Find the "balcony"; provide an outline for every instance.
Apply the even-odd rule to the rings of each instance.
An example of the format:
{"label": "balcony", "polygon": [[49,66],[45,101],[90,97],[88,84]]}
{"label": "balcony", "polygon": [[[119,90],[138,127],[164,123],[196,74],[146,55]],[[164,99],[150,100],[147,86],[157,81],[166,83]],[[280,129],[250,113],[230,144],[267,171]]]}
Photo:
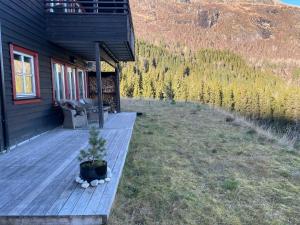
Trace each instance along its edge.
{"label": "balcony", "polygon": [[113,61],[117,63],[121,61],[134,61],[134,47],[135,39],[129,0],[45,0],[45,5],[48,40],[81,56],[86,60],[95,61],[95,43],[99,43],[101,48],[101,58],[107,61]]}

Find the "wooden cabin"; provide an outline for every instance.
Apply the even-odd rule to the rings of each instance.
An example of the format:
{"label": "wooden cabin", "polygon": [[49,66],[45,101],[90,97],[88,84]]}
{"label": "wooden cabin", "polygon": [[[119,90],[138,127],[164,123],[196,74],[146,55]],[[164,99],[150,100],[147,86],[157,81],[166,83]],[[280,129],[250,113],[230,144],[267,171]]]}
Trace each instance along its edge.
{"label": "wooden cabin", "polygon": [[[63,115],[59,106],[58,101],[66,99],[77,99],[94,97],[103,103],[105,95],[114,95],[116,111],[120,111],[119,100],[119,62],[134,61],[134,45],[135,41],[129,0],[27,0],[1,0],[0,5],[0,120],[0,151],[4,151],[15,145],[61,125],[63,121]],[[115,68],[115,73],[101,75],[101,66],[100,61],[105,61]],[[105,87],[106,93],[102,94],[102,83],[115,84],[115,92]],[[88,71],[88,62],[95,62],[95,71]],[[89,81],[97,84],[97,90],[91,90]],[[103,122],[103,118],[99,118],[100,126]],[[98,108],[102,110],[102,103]]]}

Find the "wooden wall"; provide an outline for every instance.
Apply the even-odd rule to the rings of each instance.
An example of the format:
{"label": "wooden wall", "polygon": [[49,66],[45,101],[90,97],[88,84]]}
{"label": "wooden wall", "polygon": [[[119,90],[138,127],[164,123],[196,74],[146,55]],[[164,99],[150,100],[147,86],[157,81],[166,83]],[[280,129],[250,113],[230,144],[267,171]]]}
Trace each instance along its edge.
{"label": "wooden wall", "polygon": [[[52,95],[51,58],[68,61],[73,54],[47,41],[46,36],[46,24],[44,14],[44,5],[43,0],[0,0],[0,18],[2,25],[3,53],[6,98],[8,118],[8,131],[11,146],[19,142],[58,126],[62,123],[63,118],[60,109],[53,105]],[[38,52],[39,56],[40,86],[41,96],[42,102],[35,104],[15,105],[13,101],[11,71],[9,45],[11,43]],[[82,60],[78,60],[80,65],[83,66]]]}
{"label": "wooden wall", "polygon": [[2,86],[2,82],[1,82],[3,77],[2,70],[2,45],[1,41],[2,43],[1,34],[1,19],[0,22],[0,152],[3,151],[4,143],[4,138],[3,133],[4,133],[2,121],[3,121],[2,118],[2,113],[3,115],[2,108],[2,89],[1,91]]}

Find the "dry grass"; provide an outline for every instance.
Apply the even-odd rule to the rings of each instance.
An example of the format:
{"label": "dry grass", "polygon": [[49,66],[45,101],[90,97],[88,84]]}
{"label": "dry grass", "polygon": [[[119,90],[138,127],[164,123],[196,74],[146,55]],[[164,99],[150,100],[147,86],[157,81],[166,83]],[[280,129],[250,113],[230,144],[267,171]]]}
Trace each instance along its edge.
{"label": "dry grass", "polygon": [[300,146],[298,146],[299,138],[300,138],[298,133],[292,129],[286,129],[288,130],[284,133],[279,133],[269,124],[259,124],[256,122],[248,118],[242,116],[237,113],[234,113],[226,111],[220,108],[215,108],[214,106],[210,106],[211,108],[220,113],[226,116],[226,118],[232,119],[232,122],[252,129],[256,132],[261,136],[263,136],[268,139],[277,141],[280,144],[290,149],[291,150],[299,150]]}
{"label": "dry grass", "polygon": [[191,224],[200,225],[224,224],[232,225],[245,224],[300,225],[300,156],[298,152],[289,150],[275,141],[259,134],[254,130],[242,124],[226,122],[226,115],[202,105],[179,103],[172,105],[166,102],[126,100],[123,103],[124,110],[144,112],[144,116],[138,117],[121,184],[119,189],[116,203],[109,222],[116,225],[131,224],[187,225]]}

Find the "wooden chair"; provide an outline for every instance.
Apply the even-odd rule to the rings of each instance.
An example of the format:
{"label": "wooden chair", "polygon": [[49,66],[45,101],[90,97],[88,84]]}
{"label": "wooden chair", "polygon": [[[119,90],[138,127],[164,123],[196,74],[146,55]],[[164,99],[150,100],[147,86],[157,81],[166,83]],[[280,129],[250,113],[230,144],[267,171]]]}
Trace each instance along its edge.
{"label": "wooden chair", "polygon": [[[99,113],[98,104],[97,100],[93,99],[85,98],[83,100],[85,104],[83,104],[83,106],[86,110],[87,111],[88,121],[91,122],[97,122],[99,119]],[[104,121],[106,121],[108,117],[108,114],[110,110],[110,106],[103,106],[104,117]]]}
{"label": "wooden chair", "polygon": [[79,111],[77,107],[81,107],[76,102],[72,101],[66,101],[60,104],[63,111],[64,117],[64,121],[63,126],[64,128],[73,129],[87,127],[88,125],[87,113],[85,109],[83,108],[82,107]]}

